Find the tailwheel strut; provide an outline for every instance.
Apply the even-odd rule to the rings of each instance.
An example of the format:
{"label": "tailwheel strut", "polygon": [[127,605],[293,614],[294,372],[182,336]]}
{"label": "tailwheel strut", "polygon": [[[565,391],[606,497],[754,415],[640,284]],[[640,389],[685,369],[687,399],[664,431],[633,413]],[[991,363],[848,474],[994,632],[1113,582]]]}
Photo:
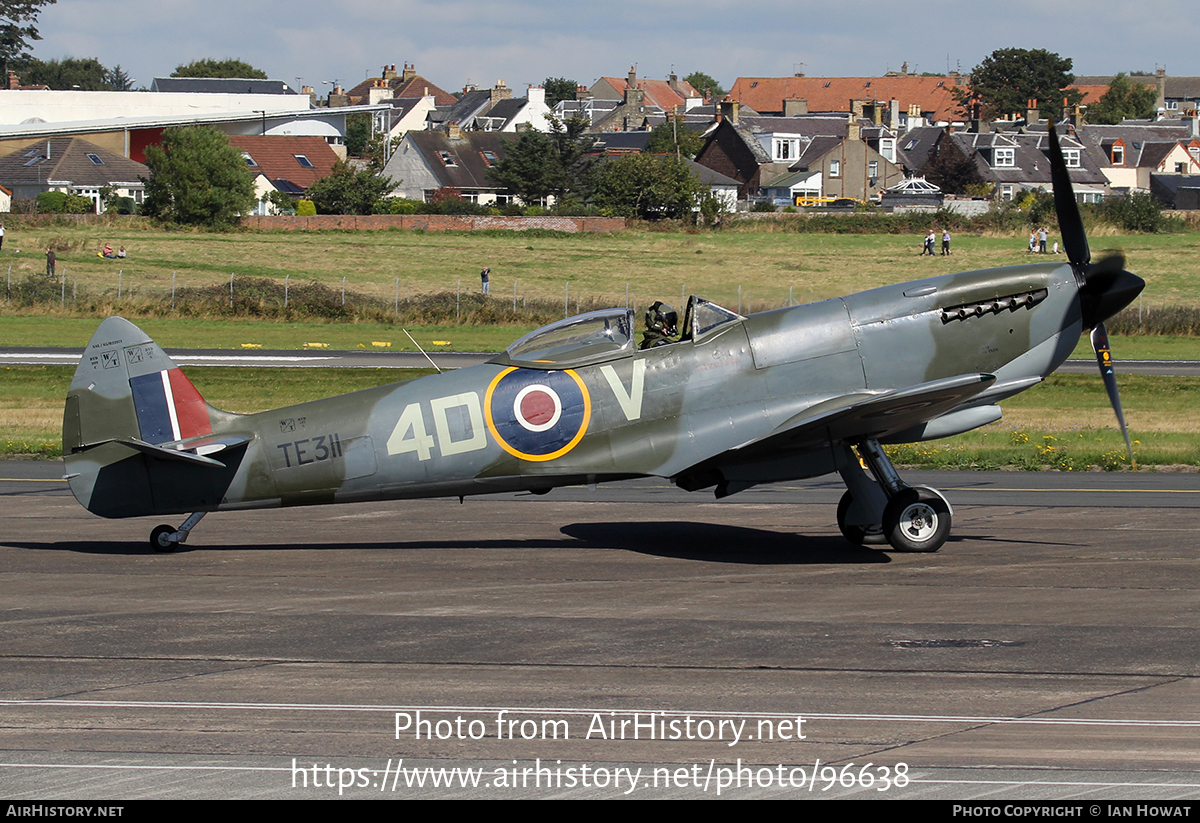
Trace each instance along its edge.
{"label": "tailwheel strut", "polygon": [[150,545],[155,552],[168,553],[175,551],[177,545],[185,543],[190,532],[199,522],[205,516],[206,512],[196,512],[189,516],[178,529],[168,525],[160,525],[153,529],[150,536]]}

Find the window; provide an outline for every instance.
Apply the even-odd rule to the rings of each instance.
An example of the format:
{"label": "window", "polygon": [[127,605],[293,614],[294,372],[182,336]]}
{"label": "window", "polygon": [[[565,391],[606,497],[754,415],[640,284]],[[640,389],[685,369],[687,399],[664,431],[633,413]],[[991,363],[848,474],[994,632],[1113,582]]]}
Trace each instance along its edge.
{"label": "window", "polygon": [[307,168],[314,168],[314,165],[305,154],[295,154],[294,156],[297,161],[302,167]]}
{"label": "window", "polygon": [[1073,149],[1068,148],[1063,149],[1063,153],[1065,164],[1068,168],[1078,168],[1081,166],[1079,149]]}
{"label": "window", "polygon": [[870,161],[868,164],[868,176],[872,178],[878,178],[878,161]]}
{"label": "window", "polygon": [[1113,145],[1111,155],[1112,165],[1124,165],[1124,147],[1120,145]]}
{"label": "window", "polygon": [[495,153],[491,151],[483,150],[480,153],[488,167],[494,166],[499,161]]}
{"label": "window", "polygon": [[1014,189],[1012,185],[1002,185],[1001,190],[1001,199],[1005,201],[1010,201],[1013,199]]}
{"label": "window", "polygon": [[1015,167],[1015,149],[1011,148],[996,147],[993,152],[993,167]]}
{"label": "window", "polygon": [[256,167],[257,163],[248,152],[242,152],[242,156],[246,163],[248,167]]}
{"label": "window", "polygon": [[1188,164],[1184,162],[1176,162],[1175,165],[1175,174],[1186,174]]}
{"label": "window", "polygon": [[101,166],[105,165],[104,161],[96,154],[92,153],[87,153],[86,156],[93,164],[97,166]]}
{"label": "window", "polygon": [[778,138],[773,138],[773,157],[776,162],[790,162],[795,160],[798,156],[798,139]]}
{"label": "window", "polygon": [[890,162],[896,162],[896,140],[893,138],[881,138],[879,151],[880,155]]}
{"label": "window", "polygon": [[831,160],[829,167],[829,173],[830,177],[840,177],[840,161],[836,160]]}
{"label": "window", "polygon": [[446,151],[437,151],[438,155],[446,167],[456,167],[457,165],[454,155],[450,152]]}
{"label": "window", "polygon": [[1193,145],[1188,147],[1188,151],[1191,156],[1195,160],[1200,161],[1200,146]]}

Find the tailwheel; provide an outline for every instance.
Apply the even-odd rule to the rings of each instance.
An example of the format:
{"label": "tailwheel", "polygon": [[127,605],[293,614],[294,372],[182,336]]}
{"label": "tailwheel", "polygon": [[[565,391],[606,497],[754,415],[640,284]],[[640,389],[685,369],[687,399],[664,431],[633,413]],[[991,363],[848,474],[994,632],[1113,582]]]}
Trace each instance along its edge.
{"label": "tailwheel", "polygon": [[150,537],[150,545],[155,552],[164,553],[174,552],[178,543],[172,539],[172,535],[176,532],[176,528],[166,524],[158,526],[152,530]]}
{"label": "tailwheel", "polygon": [[888,543],[881,524],[867,525],[868,526],[847,523],[847,517],[854,500],[853,494],[848,490],[842,496],[837,509],[837,520],[840,531],[847,540],[856,545],[880,545]]}
{"label": "tailwheel", "polygon": [[936,490],[926,487],[903,488],[890,498],[884,510],[882,530],[889,544],[897,551],[930,553],[938,551],[950,535],[952,515],[949,504]]}

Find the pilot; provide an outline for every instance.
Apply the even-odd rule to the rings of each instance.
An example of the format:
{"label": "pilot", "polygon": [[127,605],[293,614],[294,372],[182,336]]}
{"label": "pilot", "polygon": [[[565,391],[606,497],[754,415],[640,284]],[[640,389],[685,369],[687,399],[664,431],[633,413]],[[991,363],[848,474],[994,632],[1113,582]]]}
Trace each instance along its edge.
{"label": "pilot", "polygon": [[678,318],[677,314],[671,306],[660,301],[656,301],[647,309],[645,318],[646,328],[639,348],[643,350],[669,344],[676,341],[671,340],[678,332],[677,328]]}

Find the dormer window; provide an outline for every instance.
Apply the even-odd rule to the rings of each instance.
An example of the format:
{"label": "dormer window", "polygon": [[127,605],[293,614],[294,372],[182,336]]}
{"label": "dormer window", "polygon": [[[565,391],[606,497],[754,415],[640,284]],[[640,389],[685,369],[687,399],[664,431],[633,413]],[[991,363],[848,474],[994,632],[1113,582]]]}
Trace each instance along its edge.
{"label": "dormer window", "polygon": [[248,167],[256,167],[257,165],[256,161],[253,158],[248,152],[241,152],[242,156]]}
{"label": "dormer window", "polygon": [[777,162],[790,162],[795,160],[798,156],[798,149],[799,143],[798,139],[774,138],[772,142],[773,146],[773,159]]}
{"label": "dormer window", "polygon": [[1015,148],[996,147],[993,152],[993,167],[1015,167]]}
{"label": "dormer window", "polygon": [[1124,146],[1120,145],[1114,145],[1111,150],[1111,161],[1114,166],[1121,166],[1125,164],[1124,151]]}
{"label": "dormer window", "polygon": [[1068,168],[1077,168],[1081,167],[1080,153],[1080,149],[1073,149],[1068,148],[1063,149],[1063,153],[1065,164]]}

